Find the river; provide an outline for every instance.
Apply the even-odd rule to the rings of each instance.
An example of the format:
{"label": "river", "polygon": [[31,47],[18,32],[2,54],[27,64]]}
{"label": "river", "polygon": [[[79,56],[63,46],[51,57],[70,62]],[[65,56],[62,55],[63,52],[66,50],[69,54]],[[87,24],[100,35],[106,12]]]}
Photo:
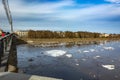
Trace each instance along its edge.
{"label": "river", "polygon": [[120,42],[116,41],[112,41],[114,42],[109,42],[93,45],[88,45],[78,46],[76,45],[72,46],[68,46],[50,47],[35,47],[27,45],[21,45],[17,46],[18,65],[20,72],[23,72],[27,74],[31,74],[43,76],[58,78],[66,80],[120,80]]}

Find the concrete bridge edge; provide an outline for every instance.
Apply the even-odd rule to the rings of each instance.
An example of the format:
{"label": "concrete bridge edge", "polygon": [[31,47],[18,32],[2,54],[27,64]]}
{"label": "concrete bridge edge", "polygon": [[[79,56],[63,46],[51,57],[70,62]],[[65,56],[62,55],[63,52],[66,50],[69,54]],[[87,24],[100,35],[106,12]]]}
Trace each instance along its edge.
{"label": "concrete bridge edge", "polygon": [[38,76],[34,75],[30,75],[17,73],[7,72],[1,72],[0,75],[0,80],[61,80],[63,79],[59,79],[48,77]]}

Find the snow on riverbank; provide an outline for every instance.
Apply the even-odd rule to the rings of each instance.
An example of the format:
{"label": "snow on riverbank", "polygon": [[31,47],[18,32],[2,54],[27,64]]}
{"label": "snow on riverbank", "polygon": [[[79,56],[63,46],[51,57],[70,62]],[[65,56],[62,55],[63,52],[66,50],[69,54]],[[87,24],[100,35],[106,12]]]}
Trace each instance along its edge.
{"label": "snow on riverbank", "polygon": [[56,57],[62,56],[67,53],[65,52],[67,51],[59,50],[51,50],[49,51],[45,51],[45,53],[44,54],[49,56]]}

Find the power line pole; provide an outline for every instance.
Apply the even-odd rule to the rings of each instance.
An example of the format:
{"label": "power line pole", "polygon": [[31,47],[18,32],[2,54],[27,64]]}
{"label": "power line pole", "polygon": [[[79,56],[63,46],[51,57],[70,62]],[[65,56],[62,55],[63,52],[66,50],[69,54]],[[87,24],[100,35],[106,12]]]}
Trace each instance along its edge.
{"label": "power line pole", "polygon": [[4,6],[5,11],[7,16],[7,18],[11,28],[11,32],[13,32],[13,25],[11,12],[9,7],[8,0],[2,0],[2,2]]}

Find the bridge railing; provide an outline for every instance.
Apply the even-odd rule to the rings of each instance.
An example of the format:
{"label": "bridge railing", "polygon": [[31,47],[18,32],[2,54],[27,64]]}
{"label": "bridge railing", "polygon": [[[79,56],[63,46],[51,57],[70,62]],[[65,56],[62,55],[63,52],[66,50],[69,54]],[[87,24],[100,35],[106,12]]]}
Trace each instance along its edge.
{"label": "bridge railing", "polygon": [[9,51],[11,47],[12,42],[12,38],[14,34],[9,34],[3,37],[0,37],[0,68],[1,66],[2,59],[7,53],[7,57],[9,55]]}

